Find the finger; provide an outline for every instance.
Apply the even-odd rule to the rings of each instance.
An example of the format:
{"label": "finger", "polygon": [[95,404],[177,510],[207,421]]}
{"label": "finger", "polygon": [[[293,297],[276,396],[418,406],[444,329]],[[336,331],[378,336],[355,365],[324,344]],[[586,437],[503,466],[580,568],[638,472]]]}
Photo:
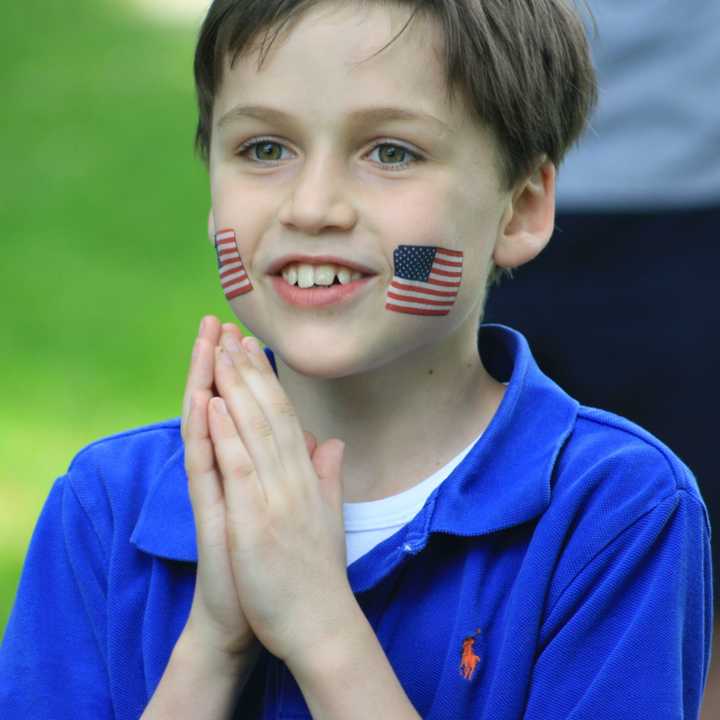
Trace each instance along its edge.
{"label": "finger", "polygon": [[196,391],[191,397],[187,428],[187,441],[185,447],[185,463],[195,527],[198,563],[195,596],[199,593],[206,599],[212,600],[214,593],[222,597],[221,603],[226,602],[232,604],[232,595],[235,591],[227,544],[226,507],[222,482],[217,467],[213,445],[209,432],[208,414],[210,397],[206,392]]}
{"label": "finger", "polygon": [[345,445],[341,440],[334,438],[326,441],[317,448],[312,458],[312,462],[325,496],[338,511],[342,504],[342,463],[344,455]]}
{"label": "finger", "polygon": [[236,325],[232,323],[223,323],[221,328],[221,332],[229,332],[235,335],[239,341],[245,335],[240,328]]}
{"label": "finger", "polygon": [[216,513],[218,505],[223,505],[223,489],[217,472],[215,455],[212,440],[209,433],[208,414],[209,393],[202,391],[196,391],[191,395],[185,442],[185,466],[191,500],[198,530],[205,524],[200,520]]}
{"label": "finger", "polygon": [[220,321],[216,316],[210,315],[203,317],[199,329],[199,336],[207,340],[213,346],[218,344],[222,330],[222,327]]}
{"label": "finger", "polygon": [[212,385],[214,381],[213,370],[213,346],[204,338],[198,336],[193,347],[191,362],[186,383],[183,400],[181,422],[181,433],[185,439],[185,428],[189,414],[192,394],[201,390],[211,396]]}
{"label": "finger", "polygon": [[[249,389],[254,403],[263,415],[271,429],[274,441],[283,461],[287,460],[288,466],[298,467],[298,463],[308,460],[307,446],[301,426],[293,405],[279,382],[258,341],[251,337],[244,338],[239,349],[232,349],[228,335],[224,334],[221,339],[221,346],[227,349],[239,376]],[[254,449],[251,438],[243,434],[252,455]],[[229,408],[234,417],[232,403]],[[262,478],[262,468],[258,467]],[[243,428],[239,425],[239,429],[243,432]]]}
{"label": "finger", "polygon": [[[241,344],[257,373],[248,373],[247,380],[258,402],[273,428],[274,435],[279,446],[290,457],[294,457],[293,463],[297,461],[298,456],[304,458],[311,457],[317,446],[317,441],[312,434],[303,430],[298,416],[292,403],[281,384],[265,353],[256,338],[246,337]],[[308,446],[308,434],[313,445]],[[302,453],[303,445],[308,453]]]}
{"label": "finger", "polygon": [[[261,375],[268,375],[267,380],[276,385],[282,390],[282,386],[278,382],[277,377],[264,352],[262,350],[257,355],[253,352],[246,352],[248,357],[253,365]],[[308,455],[311,458],[317,447],[317,440],[313,434],[306,430],[302,430],[303,436]],[[240,335],[240,332],[237,326],[230,323],[224,323],[222,327],[223,333],[228,332],[232,333],[234,337],[242,341],[244,336]],[[280,399],[280,403],[289,402],[286,397]],[[271,381],[268,374],[272,374],[272,379]],[[286,412],[285,407],[282,412]],[[241,346],[245,344],[241,342]]]}
{"label": "finger", "polygon": [[[237,432],[245,447],[260,479],[266,482],[264,489],[269,496],[280,490],[276,481],[284,476],[284,468],[271,424],[256,399],[246,380],[245,372],[240,369],[243,365],[252,367],[247,357],[243,357],[242,351],[226,350],[222,347],[216,349],[215,373],[218,390],[225,403]],[[231,347],[233,343],[227,344],[227,335],[224,335],[226,347]],[[234,354],[239,354],[240,358],[232,359]]]}
{"label": "finger", "polygon": [[264,491],[254,464],[238,432],[224,400],[218,397],[210,400],[209,424],[215,455],[222,478],[224,497],[230,521],[229,530],[237,524],[248,525],[255,519],[260,517],[266,506]]}
{"label": "finger", "polygon": [[[282,390],[282,386],[277,379],[277,375],[268,361],[264,351],[261,350],[260,353],[248,352],[248,356],[255,367],[257,368],[261,375],[272,373],[275,382],[272,384],[277,384]],[[308,456],[312,458],[314,452],[317,447],[317,438],[308,430],[302,430],[305,441],[305,446],[308,452]],[[227,323],[222,325],[223,332],[228,331],[238,330],[237,326]],[[246,343],[241,343],[243,346],[247,344],[247,340]],[[241,341],[245,336],[240,337]]]}
{"label": "finger", "polygon": [[213,371],[213,360],[212,349],[219,343],[220,331],[220,322],[215,316],[206,316],[202,320],[194,346],[183,399],[181,422],[181,430],[183,434],[189,411],[191,394],[197,390],[212,390],[214,380]]}

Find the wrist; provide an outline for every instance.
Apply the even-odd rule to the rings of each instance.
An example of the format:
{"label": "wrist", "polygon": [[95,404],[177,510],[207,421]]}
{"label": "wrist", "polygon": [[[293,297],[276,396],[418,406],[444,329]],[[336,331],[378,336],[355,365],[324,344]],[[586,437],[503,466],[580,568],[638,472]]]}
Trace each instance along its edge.
{"label": "wrist", "polygon": [[356,617],[350,617],[340,633],[325,638],[320,642],[310,645],[285,661],[299,686],[313,718],[317,720],[363,720],[369,717],[390,717],[400,720],[421,720],[401,685],[370,624],[358,605]]}
{"label": "wrist", "polygon": [[177,641],[161,679],[142,715],[142,720],[181,720],[202,717],[230,718],[257,660],[260,650],[229,656],[225,653],[214,651],[205,643],[200,642],[187,627]]}
{"label": "wrist", "polygon": [[353,597],[353,602],[340,614],[336,614],[323,625],[328,630],[322,634],[315,634],[283,659],[288,668],[295,677],[327,677],[328,668],[341,669],[352,663],[358,652],[369,643],[376,642],[376,637],[365,615]]}
{"label": "wrist", "polygon": [[229,647],[222,639],[213,638],[190,618],[176,644],[173,654],[177,654],[187,662],[203,666],[214,672],[244,681],[253,669],[260,653],[260,644],[256,639],[249,645],[241,650]]}

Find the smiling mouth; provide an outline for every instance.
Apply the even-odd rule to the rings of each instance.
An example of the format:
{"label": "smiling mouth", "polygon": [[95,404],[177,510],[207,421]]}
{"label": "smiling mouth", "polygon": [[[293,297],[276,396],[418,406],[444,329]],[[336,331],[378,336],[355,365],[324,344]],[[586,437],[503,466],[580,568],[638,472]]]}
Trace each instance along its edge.
{"label": "smiling mouth", "polygon": [[300,308],[319,308],[346,304],[363,295],[366,288],[376,276],[368,276],[357,273],[358,277],[346,283],[341,283],[336,275],[331,284],[311,284],[303,283],[305,287],[299,284],[291,283],[281,274],[270,276],[273,288],[280,298],[288,304]]}
{"label": "smiling mouth", "polygon": [[290,263],[274,276],[281,277],[287,284],[301,289],[320,288],[325,288],[340,285],[344,286],[370,276],[359,271],[339,265],[326,263],[315,265],[304,263]]}

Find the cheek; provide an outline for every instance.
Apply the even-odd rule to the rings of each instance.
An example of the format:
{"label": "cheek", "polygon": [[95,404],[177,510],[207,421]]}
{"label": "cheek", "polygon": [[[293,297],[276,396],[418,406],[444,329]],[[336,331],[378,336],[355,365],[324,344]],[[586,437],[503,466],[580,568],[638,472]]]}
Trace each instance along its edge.
{"label": "cheek", "polygon": [[386,293],[385,309],[392,313],[430,317],[448,315],[454,306],[463,281],[464,249],[462,236],[458,234],[456,223],[453,219],[453,210],[444,193],[435,191],[422,194],[398,203],[386,210],[385,219],[393,240],[392,255],[393,276]]}
{"label": "cheek", "polygon": [[393,195],[391,201],[384,200],[381,205],[381,212],[378,219],[386,237],[394,241],[396,245],[409,244],[447,245],[448,241],[452,242],[452,225],[447,222],[448,212],[447,203],[442,192],[425,192],[421,193],[408,193]]}
{"label": "cheek", "polygon": [[[231,299],[238,294],[228,295],[228,278],[235,281],[240,280],[238,273],[244,274],[247,267],[252,274],[253,266],[253,258],[258,240],[266,230],[273,210],[267,206],[268,202],[267,195],[251,188],[223,182],[214,183],[212,194],[212,212],[214,225],[217,230],[215,243],[218,261],[218,269],[226,298]],[[222,252],[218,251],[218,238],[223,241]],[[239,289],[248,292],[244,287],[230,291],[235,292]]]}
{"label": "cheek", "polygon": [[251,230],[260,226],[277,209],[274,204],[277,195],[270,191],[261,183],[242,182],[229,168],[224,167],[215,170],[211,180],[211,196],[214,220],[216,229],[227,228],[235,228],[238,232],[241,246]]}

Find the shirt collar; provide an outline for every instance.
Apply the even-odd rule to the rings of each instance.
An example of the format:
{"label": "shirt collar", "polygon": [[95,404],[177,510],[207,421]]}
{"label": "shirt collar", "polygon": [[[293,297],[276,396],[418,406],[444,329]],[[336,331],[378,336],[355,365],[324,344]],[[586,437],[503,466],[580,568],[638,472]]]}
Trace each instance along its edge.
{"label": "shirt collar", "polygon": [[[412,524],[413,531],[440,532],[458,535],[481,535],[524,523],[540,515],[550,503],[552,472],[559,452],[574,426],[578,404],[540,371],[531,354],[526,340],[520,333],[500,325],[482,325],[479,332],[478,348],[485,367],[491,375],[508,386],[498,411],[480,439],[460,464],[433,494],[432,499]],[[194,520],[189,495],[182,442],[178,433],[178,448],[171,454],[152,484],[130,540],[137,548],[153,555],[179,561],[197,562]],[[265,351],[275,369],[274,356],[270,350]]]}
{"label": "shirt collar", "polygon": [[484,366],[493,377],[508,384],[503,400],[485,432],[461,463],[439,488],[434,504],[429,506],[425,527],[430,531],[470,536],[485,534],[518,525],[538,517],[549,506],[551,494],[551,478],[558,454],[574,427],[579,404],[541,372],[531,354],[527,341],[520,333],[500,325],[482,325],[479,333],[478,346]]}
{"label": "shirt collar", "polygon": [[[194,518],[189,494],[188,481],[184,465],[184,447],[178,425],[177,446],[152,482],[129,541],[137,548],[152,555],[172,560],[197,563],[197,549]],[[266,354],[277,375],[277,369],[272,351],[266,349]]]}

